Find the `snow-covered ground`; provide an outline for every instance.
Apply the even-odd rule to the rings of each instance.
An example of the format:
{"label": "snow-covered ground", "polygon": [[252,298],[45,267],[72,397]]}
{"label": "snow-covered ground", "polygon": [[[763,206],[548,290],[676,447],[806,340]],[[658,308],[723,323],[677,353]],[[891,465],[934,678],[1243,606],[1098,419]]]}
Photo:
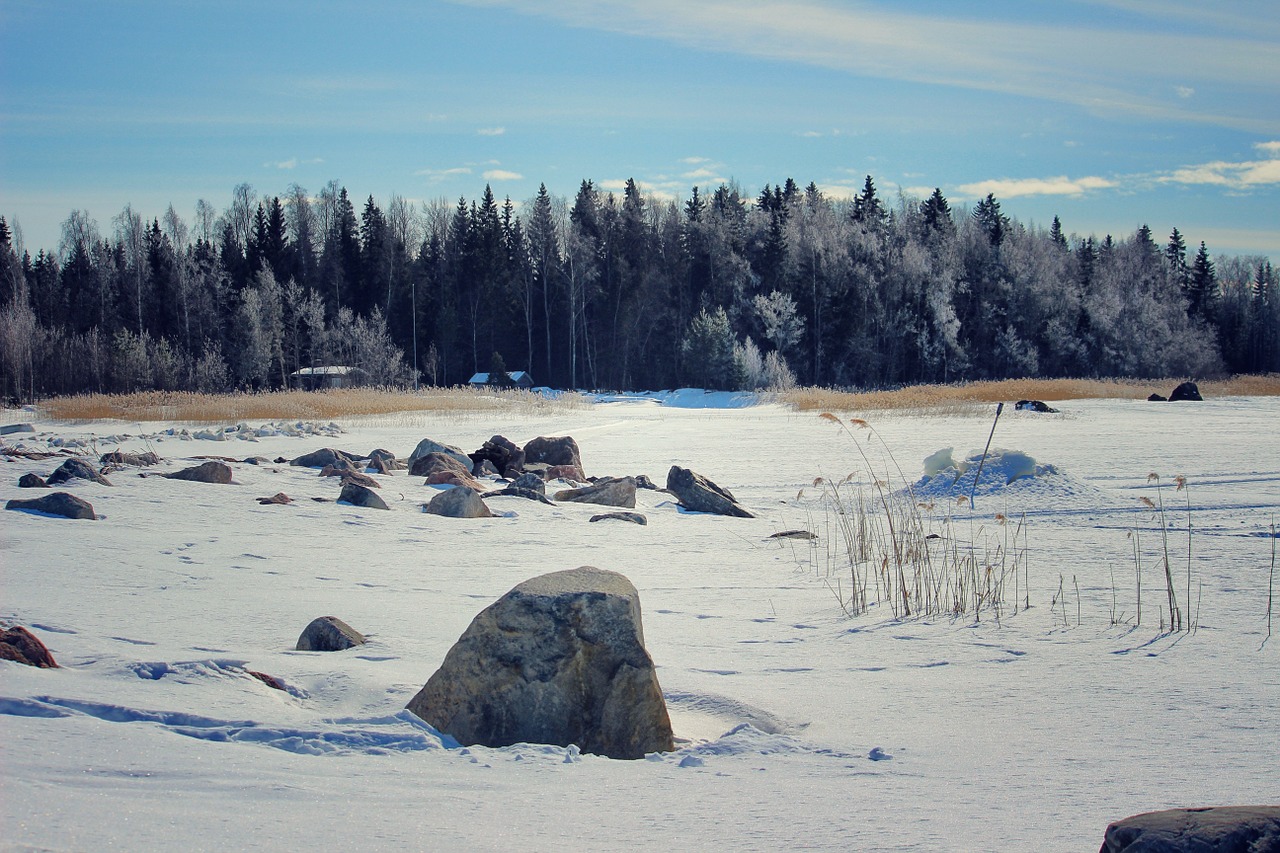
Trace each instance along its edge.
{"label": "snow-covered ground", "polygon": [[[492,498],[500,517],[462,522],[421,512],[434,489],[403,473],[378,477],[391,512],[337,505],[338,481],[292,466],[236,464],[229,487],[138,476],[134,468],[109,475],[115,487],[71,483],[102,518],[93,522],[0,512],[0,622],[31,627],[64,668],[44,671],[0,661],[0,848],[8,850],[586,849],[1096,850],[1107,822],[1141,811],[1179,806],[1280,802],[1280,637],[1266,644],[1267,594],[1280,496],[1280,399],[1242,398],[1186,404],[1086,400],[1060,404],[1061,415],[1004,411],[970,509],[975,468],[940,470],[938,451],[950,447],[957,462],[982,452],[994,413],[929,418],[863,412],[875,433],[779,407],[690,394],[610,399],[552,414],[403,415],[340,423],[344,432],[215,442],[160,434],[168,425],[35,423],[37,432],[4,437],[33,450],[79,441],[87,452],[155,450],[174,471],[197,455],[287,457],[328,446],[361,453],[384,447],[404,458],[425,436],[472,450],[499,432],[521,444],[538,435],[573,435],[589,475],[647,474],[661,486],[672,463],[691,468],[733,491],[756,520],[683,513],[665,493],[638,492],[648,526],[587,520],[599,507]],[[583,564],[621,571],[639,588],[646,636],[676,729],[678,751],[627,763],[543,745],[457,748],[403,709],[478,611],[525,578]],[[892,489],[912,481],[947,542],[1002,536],[995,514],[1026,521],[1031,609],[973,618],[894,619],[883,604],[856,618],[844,613],[832,588],[848,589],[848,570],[816,477],[873,485],[856,442]],[[1161,516],[1140,500],[1163,501],[1173,573],[1185,600],[1189,494],[1195,634],[1162,634]],[[372,639],[341,654],[293,651],[300,630],[316,616],[337,615]],[[0,462],[0,501],[34,494],[15,485],[24,472],[51,473],[59,460]],[[1143,623],[1135,625],[1134,530],[1143,549]],[[767,537],[797,527],[818,533],[816,544]],[[262,507],[253,499],[283,491],[296,502]],[[246,670],[279,677],[290,691],[271,690]]]}

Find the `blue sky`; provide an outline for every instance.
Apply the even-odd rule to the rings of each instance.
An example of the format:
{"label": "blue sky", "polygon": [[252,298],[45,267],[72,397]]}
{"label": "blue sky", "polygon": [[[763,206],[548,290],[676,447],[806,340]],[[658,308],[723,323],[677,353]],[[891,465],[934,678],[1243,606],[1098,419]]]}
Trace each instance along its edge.
{"label": "blue sky", "polygon": [[1018,220],[1045,226],[1057,214],[1068,233],[1127,236],[1145,222],[1163,239],[1176,225],[1194,248],[1203,239],[1213,253],[1280,255],[1280,4],[1267,0],[1206,4],[1180,0],[1088,0],[889,3],[846,0],[426,0],[422,2],[198,2],[194,0],[0,0],[0,214],[19,221],[28,249],[57,248],[61,224],[73,208],[87,209],[105,234],[126,202],[151,219],[172,205],[189,223],[200,197],[222,210],[241,181],[265,195],[281,195],[294,182],[313,192],[337,178],[355,198],[476,199],[488,182],[499,197],[528,200],[543,181],[553,193],[571,196],[584,177],[612,190],[631,177],[654,196],[679,197],[735,179],[749,195],[789,177],[847,197],[871,174],[883,196],[926,195],[937,185],[955,206],[993,193]]}

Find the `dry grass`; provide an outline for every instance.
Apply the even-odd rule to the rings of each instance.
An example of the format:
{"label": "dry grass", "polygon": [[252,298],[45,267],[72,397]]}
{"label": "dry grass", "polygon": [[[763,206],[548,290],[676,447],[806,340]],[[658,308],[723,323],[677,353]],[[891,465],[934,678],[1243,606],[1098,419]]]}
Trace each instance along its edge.
{"label": "dry grass", "polygon": [[[931,414],[972,414],[992,403],[1034,399],[1048,402],[1079,399],[1146,399],[1153,391],[1166,395],[1183,379],[1145,380],[1119,379],[1012,379],[949,385],[917,385],[894,390],[858,392],[844,392],[818,388],[805,388],[779,392],[777,399],[802,411],[912,411]],[[1196,382],[1207,399],[1235,396],[1280,396],[1280,374],[1236,376],[1226,380],[1208,380]]]}
{"label": "dry grass", "polygon": [[70,422],[112,419],[140,422],[163,421],[196,424],[219,424],[253,420],[328,420],[408,413],[469,413],[516,409],[541,410],[579,405],[582,398],[572,393],[552,399],[526,391],[465,388],[431,388],[415,392],[368,388],[309,391],[284,391],[254,394],[203,394],[183,392],[144,392],[120,395],[94,394],[48,399],[37,407],[43,418]]}

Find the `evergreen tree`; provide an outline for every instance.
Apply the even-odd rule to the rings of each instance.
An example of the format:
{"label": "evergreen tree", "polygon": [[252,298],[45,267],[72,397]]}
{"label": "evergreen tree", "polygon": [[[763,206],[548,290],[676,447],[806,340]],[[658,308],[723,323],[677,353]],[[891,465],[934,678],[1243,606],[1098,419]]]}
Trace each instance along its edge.
{"label": "evergreen tree", "polygon": [[1068,247],[1067,239],[1063,232],[1061,223],[1059,218],[1056,214],[1053,218],[1050,233],[1050,238],[1052,242],[1062,250],[1066,250]]}
{"label": "evergreen tree", "polygon": [[1190,276],[1186,258],[1186,241],[1175,226],[1170,236],[1169,242],[1165,250],[1165,257],[1172,275],[1181,290],[1186,292],[1190,285]]}
{"label": "evergreen tree", "polygon": [[885,225],[887,218],[887,212],[882,202],[877,196],[875,187],[871,175],[866,175],[863,191],[855,196],[851,214],[853,221],[863,225],[868,228],[879,228]]}
{"label": "evergreen tree", "polygon": [[974,220],[978,223],[988,242],[993,247],[998,247],[1003,243],[1009,227],[1009,219],[1001,213],[1000,204],[990,192],[984,199],[978,202],[972,213]]}
{"label": "evergreen tree", "polygon": [[935,188],[933,194],[921,204],[920,211],[923,223],[928,232],[939,234],[949,234],[954,232],[954,225],[949,204],[941,192],[939,188]]}
{"label": "evergreen tree", "polygon": [[1202,240],[1189,274],[1188,296],[1189,300],[1189,310],[1190,315],[1209,319],[1220,294],[1215,269],[1204,242]]}

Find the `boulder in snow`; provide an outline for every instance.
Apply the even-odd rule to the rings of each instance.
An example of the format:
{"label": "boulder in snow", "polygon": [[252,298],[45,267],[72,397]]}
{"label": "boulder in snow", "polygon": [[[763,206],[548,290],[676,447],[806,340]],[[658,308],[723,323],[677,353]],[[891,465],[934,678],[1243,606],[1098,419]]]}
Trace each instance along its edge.
{"label": "boulder in snow", "polygon": [[342,620],[332,616],[318,617],[307,625],[297,641],[296,649],[303,651],[339,651],[365,644],[365,637]]}
{"label": "boulder in snow", "polygon": [[673,466],[668,473],[667,490],[673,494],[686,509],[693,511],[748,518],[755,518],[754,514],[739,505],[732,493],[699,474],[678,466]]}
{"label": "boulder in snow", "polygon": [[603,478],[587,487],[559,491],[554,496],[554,500],[562,502],[575,502],[617,507],[634,508],[636,504],[636,482],[631,476],[621,478]]}
{"label": "boulder in snow", "polygon": [[478,475],[484,462],[489,461],[498,474],[505,476],[511,471],[513,477],[522,472],[525,459],[525,451],[503,436],[495,434],[477,450],[469,455],[474,464],[473,473]]}
{"label": "boulder in snow", "polygon": [[1204,401],[1196,383],[1188,381],[1180,384],[1173,390],[1169,397],[1169,401]]}
{"label": "boulder in snow", "polygon": [[472,470],[472,466],[469,460],[463,461],[453,454],[445,451],[432,451],[416,458],[411,464],[409,471],[410,475],[416,477],[429,477],[436,472],[447,471],[454,472],[460,475],[470,477]]}
{"label": "boulder in snow", "polygon": [[25,627],[13,626],[0,633],[0,660],[7,660],[38,668],[58,668],[59,666],[45,645]]}
{"label": "boulder in snow", "polygon": [[338,500],[339,502],[361,507],[387,510],[390,508],[379,495],[365,486],[355,482],[345,480]]}
{"label": "boulder in snow", "polygon": [[597,522],[607,520],[619,520],[643,526],[647,524],[647,518],[642,513],[620,511],[593,515],[588,522]]}
{"label": "boulder in snow", "polygon": [[425,512],[452,518],[491,518],[492,514],[477,491],[469,488],[455,486],[434,496],[425,507]]}
{"label": "boulder in snow", "polygon": [[420,441],[408,458],[408,463],[411,474],[415,476],[421,475],[414,473],[413,464],[420,458],[434,452],[444,453],[457,459],[466,469],[470,473],[473,463],[466,453],[458,447],[446,444],[428,438]]}
{"label": "boulder in snow", "polygon": [[1106,829],[1100,853],[1247,853],[1280,850],[1280,805],[1175,809],[1139,814],[1111,824]]}
{"label": "boulder in snow", "polygon": [[331,448],[323,448],[295,458],[288,463],[293,466],[319,468],[323,468],[329,465],[345,464],[350,465],[354,460],[352,456],[341,451]]}
{"label": "boulder in snow", "polygon": [[552,466],[573,466],[579,470],[583,468],[579,447],[574,439],[568,435],[563,437],[537,437],[528,442],[523,448],[526,463],[542,463]]}
{"label": "boulder in snow", "polygon": [[230,484],[232,477],[232,470],[226,463],[215,460],[209,460],[199,465],[162,475],[167,478],[171,479],[214,484]]}
{"label": "boulder in snow", "polygon": [[82,479],[108,486],[112,485],[101,473],[83,460],[75,458],[69,458],[48,478],[47,484],[51,486],[66,483],[74,479]]}
{"label": "boulder in snow", "polygon": [[8,510],[30,511],[74,519],[97,520],[92,506],[88,501],[66,492],[55,492],[35,499],[13,499],[8,501],[4,507]]}
{"label": "boulder in snow", "polygon": [[644,646],[638,593],[628,579],[617,573],[586,566],[544,575],[523,582],[477,615],[428,682],[407,706],[410,711],[463,744],[499,747],[522,742],[578,746],[582,751],[625,760],[674,749],[670,721],[652,660]]}
{"label": "boulder in snow", "polygon": [[18,481],[19,488],[44,488],[48,487],[47,482],[40,476],[31,472],[22,475]]}

